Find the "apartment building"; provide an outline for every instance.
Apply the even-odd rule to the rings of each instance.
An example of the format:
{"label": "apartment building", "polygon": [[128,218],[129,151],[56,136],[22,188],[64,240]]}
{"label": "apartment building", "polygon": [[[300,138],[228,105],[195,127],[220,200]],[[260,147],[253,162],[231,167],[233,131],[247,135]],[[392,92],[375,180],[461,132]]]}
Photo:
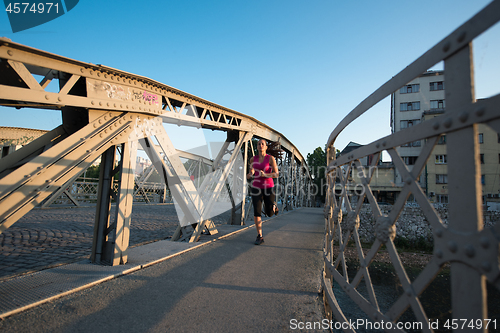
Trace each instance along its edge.
{"label": "apartment building", "polygon": [[[391,129],[393,133],[418,124],[443,114],[446,110],[445,91],[445,71],[428,71],[407,84],[391,95]],[[486,125],[478,124],[478,141],[480,145],[481,180],[483,187],[483,195],[484,201],[499,201],[500,187],[500,136],[492,129]],[[448,203],[447,168],[446,135],[442,135],[434,149],[419,180],[421,186],[430,200],[436,203]],[[414,164],[424,145],[424,141],[411,142],[397,148],[400,155],[410,170]],[[395,177],[394,182],[396,186],[403,186],[403,181],[399,172],[395,171]]]}

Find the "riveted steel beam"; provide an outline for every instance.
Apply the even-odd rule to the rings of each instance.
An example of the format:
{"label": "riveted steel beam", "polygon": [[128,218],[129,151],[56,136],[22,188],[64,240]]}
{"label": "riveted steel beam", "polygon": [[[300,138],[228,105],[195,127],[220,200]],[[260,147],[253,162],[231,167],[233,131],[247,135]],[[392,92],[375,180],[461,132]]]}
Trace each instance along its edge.
{"label": "riveted steel beam", "polygon": [[[0,82],[0,105],[22,107],[48,108],[58,110],[65,106],[88,109],[96,109],[107,111],[137,112],[152,117],[161,116],[165,123],[227,131],[234,130],[253,133],[257,137],[261,137],[273,141],[279,141],[285,150],[292,151],[301,162],[305,161],[302,155],[285,136],[253,118],[150,79],[101,65],[95,65],[70,59],[15,43],[5,38],[0,38],[0,59],[6,59],[5,63],[0,63],[7,75]],[[44,87],[48,79],[44,79],[40,85],[32,74],[48,76],[61,81],[59,92],[46,91]],[[10,62],[15,63],[13,68]]]}

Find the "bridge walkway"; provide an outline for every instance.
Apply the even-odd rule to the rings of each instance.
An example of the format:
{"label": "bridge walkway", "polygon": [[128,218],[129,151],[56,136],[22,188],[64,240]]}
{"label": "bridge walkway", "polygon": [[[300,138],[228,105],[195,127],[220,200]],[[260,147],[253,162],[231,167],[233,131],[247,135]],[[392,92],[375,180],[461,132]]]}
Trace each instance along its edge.
{"label": "bridge walkway", "polygon": [[269,332],[290,331],[290,323],[320,321],[324,317],[322,299],[320,295],[320,280],[323,264],[322,251],[324,232],[323,209],[303,208],[269,219],[263,225],[265,244],[254,246],[255,230],[252,226],[242,227],[229,226],[219,229],[220,233],[214,236],[204,236],[198,243],[192,244],[161,241],[131,249],[129,263],[114,267],[93,265],[85,261],[78,262],[5,281],[0,284],[1,312],[0,330],[7,332],[182,332],[188,331],[213,332]]}

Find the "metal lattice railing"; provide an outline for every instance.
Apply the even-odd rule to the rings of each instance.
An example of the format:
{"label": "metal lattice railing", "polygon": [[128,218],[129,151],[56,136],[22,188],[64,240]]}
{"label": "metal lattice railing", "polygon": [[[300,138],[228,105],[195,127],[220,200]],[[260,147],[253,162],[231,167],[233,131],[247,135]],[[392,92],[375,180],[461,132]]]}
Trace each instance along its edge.
{"label": "metal lattice railing", "polygon": [[[372,328],[388,331],[494,331],[500,327],[500,317],[498,299],[500,284],[499,253],[500,225],[485,228],[483,219],[480,156],[477,127],[481,124],[500,134],[500,95],[475,101],[472,62],[472,40],[500,20],[500,1],[493,1],[483,10],[456,30],[372,94],[342,120],[332,133],[327,143],[327,172],[329,185],[325,213],[326,228],[324,254],[325,268],[323,282],[326,313],[335,318],[334,327],[350,332]],[[378,140],[337,158],[334,145],[337,137],[344,128],[374,105],[444,59],[446,78],[446,111],[441,115]],[[398,222],[410,194],[424,215],[429,232],[432,236],[432,253],[419,255],[421,259],[420,267],[415,267],[395,245]],[[445,133],[447,138],[446,150],[448,169],[447,180],[449,199],[446,224],[418,182],[438,140]],[[362,158],[373,155],[371,167],[376,168],[382,151],[389,153],[395,169],[403,178],[402,190],[389,210],[381,208],[372,189],[373,173],[366,173],[367,168],[359,163]],[[361,209],[367,200],[370,204],[372,225],[376,237],[369,243],[363,243],[359,234]],[[412,168],[408,167],[398,153],[398,147],[418,140],[425,142]],[[359,174],[362,191],[354,191],[349,178],[352,169]]]}
{"label": "metal lattice railing", "polygon": [[[98,199],[99,187],[99,179],[87,178],[79,178],[71,184],[55,198],[49,198],[49,200],[41,204],[41,205],[45,207],[50,205],[54,206],[92,204],[96,204]],[[134,202],[155,203],[171,202],[171,197],[167,187],[163,183],[149,182],[141,182],[140,187],[136,184],[136,190],[133,198]],[[113,183],[113,191],[117,194],[119,187],[119,181],[115,180]]]}

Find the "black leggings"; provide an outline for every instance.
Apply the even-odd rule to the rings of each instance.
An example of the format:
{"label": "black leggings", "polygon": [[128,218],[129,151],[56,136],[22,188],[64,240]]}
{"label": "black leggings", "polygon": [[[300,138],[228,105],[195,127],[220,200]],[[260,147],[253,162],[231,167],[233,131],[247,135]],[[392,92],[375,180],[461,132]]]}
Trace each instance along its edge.
{"label": "black leggings", "polygon": [[251,187],[251,192],[252,201],[254,209],[254,217],[261,217],[262,209],[262,204],[264,201],[265,209],[265,214],[270,218],[274,213],[273,204],[274,206],[275,198],[274,187],[262,189],[254,187]]}

